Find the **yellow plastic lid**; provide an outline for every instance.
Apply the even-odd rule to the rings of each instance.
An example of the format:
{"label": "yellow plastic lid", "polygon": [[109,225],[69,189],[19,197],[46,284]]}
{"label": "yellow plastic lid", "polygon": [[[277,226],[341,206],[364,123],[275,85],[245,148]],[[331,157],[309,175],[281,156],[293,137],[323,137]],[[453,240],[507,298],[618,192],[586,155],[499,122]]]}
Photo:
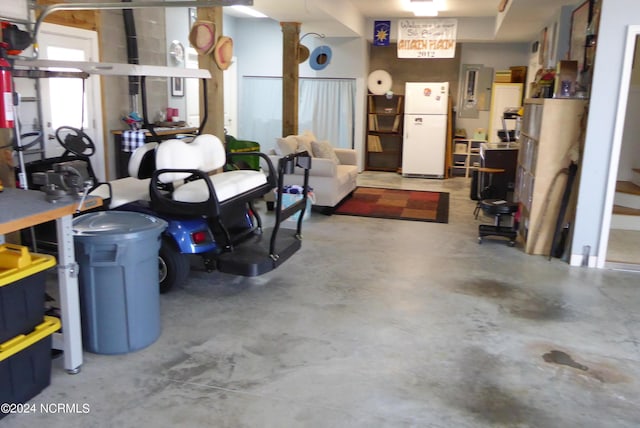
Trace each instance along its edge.
{"label": "yellow plastic lid", "polygon": [[0,269],[21,268],[28,266],[31,262],[31,256],[27,247],[13,244],[6,243],[4,244],[0,244]]}
{"label": "yellow plastic lid", "polygon": [[44,316],[44,322],[36,326],[35,330],[27,335],[19,335],[7,341],[0,344],[0,362],[12,356],[59,330],[61,326],[61,321],[57,318],[48,316]]}
{"label": "yellow plastic lid", "polygon": [[9,285],[19,280],[27,277],[52,267],[57,263],[55,257],[49,255],[34,253],[30,253],[31,263],[25,267],[19,268],[16,267],[5,269],[0,268],[0,287]]}

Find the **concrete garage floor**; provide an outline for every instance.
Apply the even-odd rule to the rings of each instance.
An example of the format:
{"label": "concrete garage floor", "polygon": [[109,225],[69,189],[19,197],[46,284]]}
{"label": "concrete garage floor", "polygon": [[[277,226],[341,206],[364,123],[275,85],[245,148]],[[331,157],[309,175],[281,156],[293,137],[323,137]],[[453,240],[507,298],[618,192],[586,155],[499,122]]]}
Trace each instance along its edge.
{"label": "concrete garage floor", "polygon": [[448,191],[451,195],[449,224],[386,220],[314,214],[305,224],[303,248],[278,270],[254,279],[195,270],[183,286],[162,297],[162,336],[145,350],[119,356],[87,354],[80,375],[66,375],[60,358],[54,361],[51,385],[31,402],[89,404],[88,414],[34,414],[10,415],[0,422],[3,427],[416,427],[640,427],[640,294],[638,273],[572,268],[560,260],[528,255],[497,240],[477,245],[477,227],[466,179],[435,180],[403,179],[396,174],[362,173],[359,184]]}

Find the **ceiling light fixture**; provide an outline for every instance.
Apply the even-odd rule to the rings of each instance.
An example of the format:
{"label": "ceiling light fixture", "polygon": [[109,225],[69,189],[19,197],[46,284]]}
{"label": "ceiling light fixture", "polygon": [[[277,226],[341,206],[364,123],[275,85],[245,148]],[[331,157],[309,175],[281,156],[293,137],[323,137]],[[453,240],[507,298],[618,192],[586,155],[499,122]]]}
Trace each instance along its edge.
{"label": "ceiling light fixture", "polygon": [[259,18],[267,18],[267,15],[264,14],[250,7],[246,6],[238,5],[234,5],[229,7],[238,12],[252,17]]}
{"label": "ceiling light fixture", "polygon": [[438,11],[444,9],[443,0],[409,0],[408,3],[407,8],[414,13],[415,16],[428,17],[433,17],[438,16]]}

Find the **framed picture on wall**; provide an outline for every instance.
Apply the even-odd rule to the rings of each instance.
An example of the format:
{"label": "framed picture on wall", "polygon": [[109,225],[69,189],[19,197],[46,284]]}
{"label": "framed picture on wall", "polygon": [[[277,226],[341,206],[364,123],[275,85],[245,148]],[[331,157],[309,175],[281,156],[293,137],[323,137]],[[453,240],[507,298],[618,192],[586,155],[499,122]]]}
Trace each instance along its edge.
{"label": "framed picture on wall", "polygon": [[589,20],[589,0],[586,0],[573,11],[571,19],[570,44],[569,59],[578,61],[578,72],[582,71],[584,67],[584,62],[586,39],[586,32]]}
{"label": "framed picture on wall", "polygon": [[197,8],[189,8],[189,28],[191,28],[197,19]]}
{"label": "framed picture on wall", "polygon": [[556,58],[557,54],[558,32],[558,23],[555,21],[549,32],[548,38],[549,44],[549,50],[548,48],[549,53],[548,55],[550,65],[551,63],[555,64],[558,58]]}
{"label": "framed picture on wall", "polygon": [[546,26],[542,31],[539,38],[540,43],[538,53],[539,57],[538,58],[538,62],[543,68],[547,67],[549,51],[548,50],[548,29]]}
{"label": "framed picture on wall", "polygon": [[184,85],[183,78],[179,77],[172,77],[171,80],[171,95],[175,97],[180,97],[184,96]]}

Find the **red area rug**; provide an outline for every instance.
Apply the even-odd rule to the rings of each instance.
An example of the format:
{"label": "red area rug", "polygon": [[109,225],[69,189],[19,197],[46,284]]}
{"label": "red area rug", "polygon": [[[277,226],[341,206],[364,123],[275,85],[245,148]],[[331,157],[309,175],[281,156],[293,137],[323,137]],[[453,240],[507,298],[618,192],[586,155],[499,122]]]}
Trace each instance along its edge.
{"label": "red area rug", "polygon": [[420,191],[389,189],[365,187],[358,187],[351,198],[346,199],[336,209],[334,214],[393,219],[431,222],[448,223],[449,201],[449,193],[443,192]]}

